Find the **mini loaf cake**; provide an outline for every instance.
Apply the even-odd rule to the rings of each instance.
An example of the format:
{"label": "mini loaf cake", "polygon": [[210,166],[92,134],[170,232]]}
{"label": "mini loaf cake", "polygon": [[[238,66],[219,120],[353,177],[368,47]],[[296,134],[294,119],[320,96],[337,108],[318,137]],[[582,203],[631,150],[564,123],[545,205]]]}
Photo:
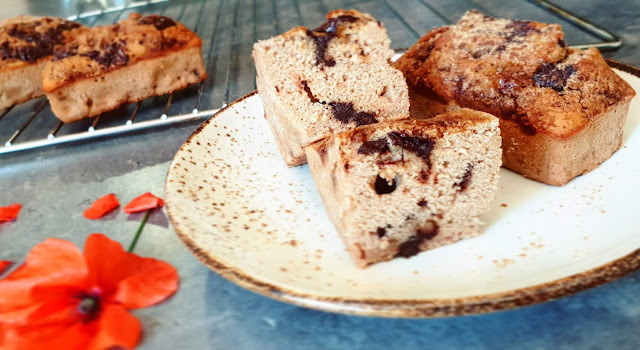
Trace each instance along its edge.
{"label": "mini loaf cake", "polygon": [[364,126],[334,135],[308,146],[305,150],[312,174],[329,216],[358,266],[364,267],[370,264],[399,257],[407,258],[425,250],[449,244],[478,234],[481,223],[479,216],[487,211],[497,188],[498,173],[501,163],[500,136],[498,119],[489,114],[462,108],[431,119],[395,121]]}
{"label": "mini loaf cake", "polygon": [[304,164],[306,160],[303,147],[332,134],[348,130],[357,126],[386,121],[408,118],[409,112],[408,89],[403,75],[387,63],[393,55],[385,29],[382,24],[367,14],[352,10],[335,10],[327,15],[328,22],[313,30],[302,27],[295,28],[281,35],[255,44],[253,52],[257,74],[256,80],[259,93],[262,99],[266,118],[273,132],[276,142],[285,161],[290,166]]}
{"label": "mini loaf cake", "polygon": [[56,51],[72,40],[75,33],[83,27],[77,23],[57,18],[21,16],[0,22],[0,110],[42,95],[42,71],[46,61],[50,60]]}
{"label": "mini loaf cake", "polygon": [[596,49],[581,51],[567,48],[560,26],[534,22],[491,18],[471,10],[455,25],[435,29],[424,36],[396,62],[395,66],[403,72],[409,85],[412,117],[429,118],[445,111],[466,107],[487,112],[499,117],[503,143],[503,165],[527,177],[553,185],[563,185],[575,177],[590,171],[607,159],[621,146],[623,129],[634,90],[609,67]]}
{"label": "mini loaf cake", "polygon": [[43,74],[43,89],[49,100],[54,114],[65,123],[97,115],[116,108],[125,103],[135,102],[151,96],[169,93],[186,87],[191,84],[205,80],[207,76],[203,62],[201,50],[201,39],[182,24],[164,16],[131,14],[129,18],[113,25],[93,28],[78,35],[73,43],[67,45],[64,50],[57,51],[54,60],[46,64]]}

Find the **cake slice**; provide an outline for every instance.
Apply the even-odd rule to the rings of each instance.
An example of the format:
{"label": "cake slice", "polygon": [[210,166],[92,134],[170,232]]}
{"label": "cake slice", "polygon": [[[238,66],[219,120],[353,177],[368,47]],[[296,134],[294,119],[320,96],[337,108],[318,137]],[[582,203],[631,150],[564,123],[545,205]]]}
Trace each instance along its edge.
{"label": "cake slice", "polygon": [[498,119],[489,114],[468,109],[461,109],[430,119],[397,121],[364,126],[331,136],[305,148],[311,172],[328,214],[356,263],[360,267],[398,257],[408,258],[422,251],[446,245],[479,234],[480,215],[487,211],[497,189],[498,173],[501,164],[500,135]]}
{"label": "cake slice", "polygon": [[593,170],[622,146],[623,131],[631,100],[636,92],[609,67],[597,49],[574,50],[567,47],[560,25],[486,17],[477,11],[469,11],[454,25],[435,29],[428,33],[409,49],[394,65],[404,73],[410,90],[411,116],[418,118],[429,118],[446,111],[464,107],[484,111],[499,117],[503,143],[503,165],[529,178],[553,185],[563,185],[577,176]]}
{"label": "cake slice", "polygon": [[407,85],[401,73],[390,66],[389,61],[393,54],[384,26],[369,15],[355,10],[335,10],[326,15],[328,22],[313,30],[302,27],[295,28],[279,36],[255,43],[253,53],[257,74],[256,80],[259,93],[263,103],[265,114],[281,153],[287,165],[292,166],[306,163],[304,147],[327,136],[362,125],[407,118],[409,114],[409,103]]}
{"label": "cake slice", "polygon": [[0,25],[0,110],[42,95],[42,71],[46,62],[50,60],[55,52],[73,39],[75,33],[83,28],[80,24],[58,18],[25,16],[21,16],[3,21]]}
{"label": "cake slice", "polygon": [[58,51],[54,60],[46,64],[43,74],[43,89],[50,102],[53,113],[64,122],[71,122],[84,118],[98,115],[106,111],[112,110],[123,104],[139,101],[148,97],[172,92],[204,80],[207,76],[203,61],[201,49],[201,39],[182,24],[167,17],[156,15],[142,16],[138,14],[131,14],[128,18],[113,25],[93,28],[78,35],[73,43],[67,45],[64,50]]}

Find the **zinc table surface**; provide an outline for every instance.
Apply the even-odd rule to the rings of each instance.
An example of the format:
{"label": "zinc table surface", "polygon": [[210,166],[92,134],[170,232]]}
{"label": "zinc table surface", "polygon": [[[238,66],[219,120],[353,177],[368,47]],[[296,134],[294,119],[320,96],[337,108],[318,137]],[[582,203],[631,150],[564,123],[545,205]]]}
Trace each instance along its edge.
{"label": "zinc table surface", "polygon": [[[136,253],[167,261],[177,268],[180,275],[180,288],[176,295],[161,305],[133,312],[143,322],[144,338],[139,349],[535,349],[640,349],[640,271],[611,283],[554,301],[518,309],[487,314],[437,319],[392,319],[341,315],[306,309],[286,304],[252,293],[225,280],[196,260],[178,238],[164,211],[154,211],[136,248]],[[64,238],[81,246],[91,232],[102,232],[128,245],[142,217],[116,212],[99,221],[85,220],[80,214],[98,196],[113,192],[124,202],[148,190],[161,196],[169,163],[180,146],[202,121],[197,121],[120,136],[0,155],[0,204],[21,203],[24,208],[16,222],[0,224],[0,259],[21,262],[31,247],[48,237]],[[354,1],[334,0],[213,0],[209,1],[171,1],[144,8],[143,12],[165,13],[197,29],[203,40],[210,78],[204,85],[202,109],[217,108],[254,90],[254,66],[250,55],[253,42],[275,35],[297,25],[314,27],[323,22],[324,13],[335,8],[356,8],[370,13],[386,24],[394,49],[406,48],[431,28],[455,21],[470,7],[498,16],[556,22],[558,18],[527,1],[457,0]],[[565,0],[556,2],[566,9],[618,35],[625,43],[617,50],[604,52],[605,57],[640,67],[640,0],[614,2],[605,0]],[[122,4],[116,1],[0,0],[0,20],[21,14],[68,16],[98,8],[101,3],[109,6]],[[599,40],[569,25],[565,27],[569,45]],[[127,16],[128,10],[82,19],[92,25],[107,24]]]}

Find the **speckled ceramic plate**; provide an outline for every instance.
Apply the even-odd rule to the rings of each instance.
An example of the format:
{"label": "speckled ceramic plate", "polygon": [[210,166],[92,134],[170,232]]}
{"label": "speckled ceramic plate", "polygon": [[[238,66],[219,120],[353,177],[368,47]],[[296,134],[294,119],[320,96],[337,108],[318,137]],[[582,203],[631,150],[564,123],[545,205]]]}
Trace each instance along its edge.
{"label": "speckled ceramic plate", "polygon": [[[640,196],[640,99],[634,99],[626,126],[624,146],[595,171],[574,180],[564,187],[553,187],[529,180],[503,169],[496,198],[489,213],[482,218],[486,223],[480,236],[420,254],[409,259],[398,259],[360,270],[352,261],[325,212],[307,166],[288,168],[282,160],[263,115],[260,97],[252,93],[229,105],[200,127],[178,151],[167,175],[166,199],[171,220],[180,238],[203,263],[235,283],[269,297],[307,307],[336,312],[394,317],[434,317],[496,311],[550,300],[610,281],[637,269],[640,265],[640,218],[637,201]],[[634,68],[612,63],[621,75],[640,93],[640,77]]]}

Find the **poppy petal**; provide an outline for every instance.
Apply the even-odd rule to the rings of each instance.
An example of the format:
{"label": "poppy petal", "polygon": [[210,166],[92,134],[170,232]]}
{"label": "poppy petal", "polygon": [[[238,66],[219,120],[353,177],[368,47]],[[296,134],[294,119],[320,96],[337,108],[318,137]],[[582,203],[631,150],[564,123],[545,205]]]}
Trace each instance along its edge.
{"label": "poppy petal", "polygon": [[149,192],[147,192],[135,198],[124,207],[123,211],[128,214],[144,211],[164,206],[164,201],[160,198],[155,196]]}
{"label": "poppy petal", "polygon": [[0,274],[2,274],[9,266],[13,264],[11,261],[1,260],[0,261]]}
{"label": "poppy petal", "polygon": [[67,321],[69,322],[46,325],[27,325],[15,327],[6,327],[4,338],[4,343],[2,349],[67,349],[86,349],[98,331],[97,322],[90,322],[88,323]]}
{"label": "poppy petal", "polygon": [[58,286],[79,286],[84,285],[88,272],[84,259],[78,248],[70,242],[60,239],[50,238],[33,247],[27,256],[24,263],[0,282],[0,314],[5,311],[14,310],[37,303],[36,295],[46,297],[46,293],[31,293],[35,287]]}
{"label": "poppy petal", "polygon": [[46,301],[38,303],[34,303],[26,307],[1,313],[0,316],[0,322],[10,325],[18,325],[22,324],[37,325],[48,325],[63,322],[70,319],[71,314],[70,310],[74,308],[78,303],[78,299],[75,299],[73,294],[68,293],[56,293],[50,296]]}
{"label": "poppy petal", "polygon": [[90,285],[101,290],[103,296],[108,297],[115,292],[118,283],[132,274],[136,266],[129,253],[125,252],[120,243],[112,240],[103,234],[94,233],[89,236],[85,243],[84,251],[84,255],[89,271],[89,281]]}
{"label": "poppy petal", "polygon": [[166,262],[150,258],[139,258],[139,264],[136,273],[121,281],[118,285],[114,300],[120,303],[127,309],[134,309],[141,308],[153,305],[163,301],[177,291],[179,278],[176,269]]}
{"label": "poppy petal", "polygon": [[155,304],[165,299],[174,293],[178,287],[178,275],[174,267],[165,262],[151,258],[144,258],[131,253],[125,252],[120,243],[116,242],[101,234],[92,234],[87,240],[85,247],[85,258],[89,267],[91,283],[102,290],[106,297],[120,303],[126,308],[130,309],[139,308]]}
{"label": "poppy petal", "polygon": [[124,347],[128,349],[132,349],[139,343],[141,332],[141,326],[140,321],[121,306],[112,304],[108,304],[104,308],[98,323],[98,331],[93,340],[86,349],[93,350],[102,350],[114,347]]}
{"label": "poppy petal", "polygon": [[19,203],[15,203],[5,207],[0,207],[0,222],[12,221],[17,219],[19,213],[22,207]]}
{"label": "poppy petal", "polygon": [[4,326],[4,339],[0,336],[0,340],[4,340],[4,346],[9,349],[85,349],[97,332],[97,322],[84,322],[75,310],[79,301],[59,296],[57,299],[51,300],[41,305],[35,305],[38,309],[28,322],[13,324],[0,322],[0,326]]}
{"label": "poppy petal", "polygon": [[88,208],[84,211],[83,216],[88,219],[94,220],[99,219],[113,210],[120,206],[120,204],[115,194],[114,193],[110,193],[98,199]]}

